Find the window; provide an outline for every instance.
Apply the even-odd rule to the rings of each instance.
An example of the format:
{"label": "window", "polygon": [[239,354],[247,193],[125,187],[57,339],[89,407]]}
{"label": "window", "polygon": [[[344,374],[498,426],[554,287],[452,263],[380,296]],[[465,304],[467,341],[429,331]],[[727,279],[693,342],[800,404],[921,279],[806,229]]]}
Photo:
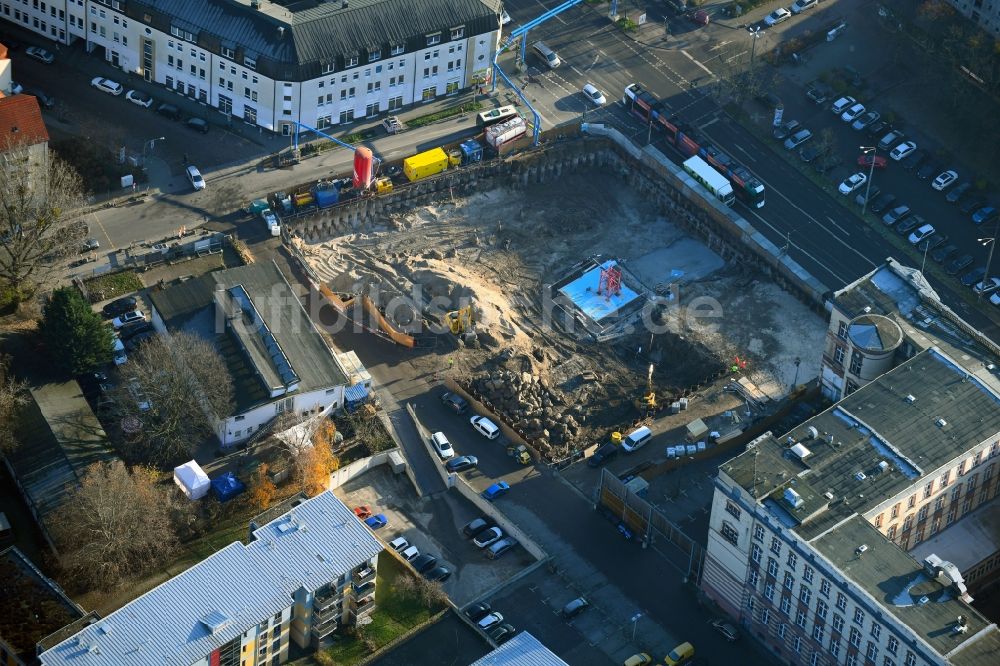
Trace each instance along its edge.
{"label": "window", "polygon": [[248,56],[244,56],[244,64],[248,69],[252,70],[256,70],[256,59]]}
{"label": "window", "polygon": [[803,581],[812,584],[814,576],[814,571],[809,565],[805,565],[803,573]]}
{"label": "window", "polygon": [[813,639],[819,643],[822,643],[824,635],[825,627],[822,623],[815,623],[813,627],[812,635]]}
{"label": "window", "polygon": [[441,43],[441,33],[437,33],[426,36],[426,46],[432,46]]}
{"label": "window", "polygon": [[900,503],[896,503],[898,504],[894,505],[891,511],[890,517],[891,519],[895,519],[898,517],[900,509]]}
{"label": "window", "polygon": [[913,652],[908,650],[905,657],[904,662],[904,666],[916,666],[916,658]]}
{"label": "window", "polygon": [[811,597],[811,589],[807,587],[803,586],[800,589],[800,596],[799,598],[801,603],[807,605],[810,603]]}
{"label": "window", "polygon": [[895,662],[887,656],[885,658],[884,656],[883,666],[895,666]]}
{"label": "window", "polygon": [[797,636],[793,638],[793,650],[797,653],[801,651],[801,638]]}
{"label": "window", "polygon": [[950,480],[950,471],[947,471],[940,477],[939,484],[942,489],[948,487]]}
{"label": "window", "polygon": [[835,613],[833,615],[833,630],[839,633],[843,631],[844,621],[843,617]]}
{"label": "window", "polygon": [[918,522],[925,521],[928,514],[928,506],[924,505],[918,512]]}
{"label": "window", "polygon": [[911,530],[913,520],[913,516],[914,515],[910,514],[904,519],[903,528],[902,528],[904,532]]}
{"label": "window", "polygon": [[929,498],[933,492],[934,481],[931,481],[926,484],[923,494],[924,499]]}
{"label": "window", "polygon": [[358,62],[358,56],[345,56],[345,67],[349,67],[348,68],[357,66]]}
{"label": "window", "polygon": [[883,516],[885,514],[879,514],[879,515],[875,517],[874,526],[878,529],[882,528]]}
{"label": "window", "polygon": [[878,653],[878,649],[875,643],[869,640],[866,647],[866,658],[874,662],[877,658]]}
{"label": "window", "polygon": [[450,34],[450,38],[453,40],[461,39],[464,35],[464,27],[457,27],[451,29]]}
{"label": "window", "polygon": [[778,565],[777,561],[773,558],[769,558],[768,561],[767,571],[770,576],[776,577],[778,569]]}
{"label": "window", "polygon": [[775,587],[772,582],[767,582],[764,589],[763,596],[769,601],[773,602],[773,598]]}
{"label": "window", "polygon": [[762,543],[763,543],[764,537],[765,532],[763,527],[759,525],[755,525],[754,530],[754,539]]}
{"label": "window", "polygon": [[828,605],[822,600],[817,600],[816,614],[817,618],[825,620],[828,612]]}
{"label": "window", "polygon": [[778,630],[777,634],[779,638],[783,639],[786,633],[786,624],[782,623],[778,625]]}
{"label": "window", "polygon": [[887,531],[887,538],[890,540],[894,540],[896,535],[897,527],[896,525],[891,525]]}
{"label": "window", "polygon": [[803,628],[806,626],[807,614],[806,609],[799,609],[797,612],[795,621],[796,625]]}
{"label": "window", "polygon": [[935,502],[935,511],[940,511],[944,508],[945,499],[944,495],[939,496]]}
{"label": "window", "polygon": [[368,62],[373,62],[379,60],[381,57],[381,49],[375,49],[368,52]]}
{"label": "window", "polygon": [[840,644],[838,640],[834,637],[832,637],[830,642],[829,649],[830,652],[835,658],[839,656],[840,648]]}
{"label": "window", "polygon": [[855,627],[851,627],[849,634],[849,643],[856,647],[860,646],[861,632]]}
{"label": "window", "polygon": [[831,590],[831,585],[828,579],[822,579],[820,587],[820,593],[824,596],[828,597]]}
{"label": "window", "polygon": [[772,537],[770,549],[775,554],[780,556],[781,552],[781,544],[780,540],[776,537]]}
{"label": "window", "polygon": [[853,351],[852,354],[849,369],[849,373],[856,375],[860,374],[863,363],[863,358],[862,354],[858,351]]}
{"label": "window", "polygon": [[755,544],[751,544],[751,558],[755,563],[759,563],[762,553],[760,547]]}
{"label": "window", "polygon": [[789,572],[785,572],[783,585],[787,590],[792,590],[794,585],[794,578],[793,574]]}
{"label": "window", "polygon": [[390,55],[392,56],[401,55],[404,51],[404,45],[395,45],[390,47]]}
{"label": "window", "polygon": [[330,63],[323,63],[321,66],[321,74],[328,74],[334,72],[334,64]]}
{"label": "window", "polygon": [[864,611],[859,608],[856,608],[854,613],[853,622],[859,626],[863,626],[865,619],[865,615]]}
{"label": "window", "polygon": [[847,340],[847,333],[848,325],[846,321],[840,321],[838,325],[838,331],[837,336],[843,339]]}
{"label": "window", "polygon": [[755,606],[754,600],[751,596],[748,600],[747,606],[748,610],[751,615],[752,616]]}
{"label": "window", "polygon": [[723,521],[721,528],[721,534],[723,538],[730,542],[733,546],[738,546],[738,533],[734,527],[727,521]]}
{"label": "window", "polygon": [[837,345],[834,350],[834,360],[836,364],[842,368],[846,354],[846,348],[841,345]]}
{"label": "window", "polygon": [[912,495],[908,498],[907,508],[910,509],[914,507],[915,506],[916,498],[916,494]]}
{"label": "window", "polygon": [[221,47],[220,50],[222,56],[231,59],[233,59],[235,55],[233,49],[226,47]]}
{"label": "window", "polygon": [[849,653],[846,658],[845,662],[845,666],[857,666],[857,658],[855,654]]}
{"label": "window", "polygon": [[769,624],[770,614],[769,609],[764,608],[761,613],[760,620],[762,624],[767,625]]}
{"label": "window", "polygon": [[783,595],[780,602],[779,607],[783,614],[788,615],[790,610],[790,605],[791,599],[790,595]]}
{"label": "window", "polygon": [[887,647],[887,651],[894,656],[898,654],[899,642],[894,636],[890,636],[888,640]]}
{"label": "window", "polygon": [[339,123],[343,124],[351,122],[354,120],[354,114],[353,110],[347,110],[345,111],[341,111],[339,115]]}
{"label": "window", "polygon": [[790,552],[787,559],[786,563],[788,567],[794,571],[797,565],[797,554]]}
{"label": "window", "polygon": [[881,632],[881,626],[873,620],[870,632],[871,636],[877,640],[880,638]]}
{"label": "window", "polygon": [[758,584],[759,580],[759,575],[758,571],[754,569],[750,571],[748,578],[748,584],[755,589]]}
{"label": "window", "polygon": [[741,510],[736,504],[731,501],[727,500],[725,510],[737,520],[740,520],[741,516]]}
{"label": "window", "polygon": [[819,666],[819,659],[820,655],[819,651],[813,651],[810,660],[810,666]]}
{"label": "window", "polygon": [[846,611],[847,604],[847,600],[846,596],[842,593],[838,592],[836,604],[837,608],[842,611]]}

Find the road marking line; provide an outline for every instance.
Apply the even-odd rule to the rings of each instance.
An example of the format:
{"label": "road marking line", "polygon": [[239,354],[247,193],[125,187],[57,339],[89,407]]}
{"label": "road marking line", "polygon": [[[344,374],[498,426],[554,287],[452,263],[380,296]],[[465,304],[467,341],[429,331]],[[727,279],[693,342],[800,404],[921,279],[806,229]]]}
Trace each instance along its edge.
{"label": "road marking line", "polygon": [[584,76],[584,72],[581,71],[574,66],[569,67],[577,74],[581,76]]}
{"label": "road marking line", "polygon": [[850,234],[849,232],[834,221],[831,217],[827,216],[826,215],[826,219],[828,219],[831,223],[832,224],[844,234],[849,236]]}
{"label": "road marking line", "polygon": [[737,58],[749,52],[745,50],[741,52],[734,55],[730,57],[725,60],[726,64],[731,62]]}
{"label": "road marking line", "polygon": [[95,213],[92,212],[91,215],[94,219],[101,231],[105,236],[112,250],[117,250],[117,248],[103,225],[100,220]]}
{"label": "road marking line", "polygon": [[755,162],[757,161],[750,152],[749,152],[742,147],[737,144],[733,144],[733,147],[743,153],[750,161]]}
{"label": "road marking line", "polygon": [[688,58],[692,62],[703,70],[711,76],[715,77],[714,73],[703,64],[697,60],[686,51],[684,50],[679,51]]}
{"label": "road marking line", "polygon": [[[789,241],[790,248],[794,248],[814,262],[826,271],[837,280],[845,280],[842,277],[823,262],[797,244]],[[755,211],[748,208],[748,212],[769,228],[780,235],[782,235],[781,231],[772,225]],[[780,196],[784,196],[777,192],[776,192]],[[776,247],[779,244],[775,243]]]}
{"label": "road marking line", "polygon": [[[542,7],[546,12],[551,10],[539,0],[536,0],[536,4]],[[558,20],[565,25],[567,22],[558,14],[553,17]]]}

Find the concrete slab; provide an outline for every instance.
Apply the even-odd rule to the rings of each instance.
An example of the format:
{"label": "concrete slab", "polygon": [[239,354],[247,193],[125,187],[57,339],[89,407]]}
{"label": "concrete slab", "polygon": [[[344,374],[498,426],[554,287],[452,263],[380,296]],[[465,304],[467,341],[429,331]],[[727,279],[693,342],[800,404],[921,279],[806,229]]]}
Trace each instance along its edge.
{"label": "concrete slab", "polygon": [[568,298],[585,314],[593,321],[599,322],[606,317],[612,316],[640,296],[622,282],[619,294],[599,294],[601,271],[617,265],[617,261],[611,260],[605,262],[599,267],[591,269],[575,280],[560,288],[559,292]]}
{"label": "concrete slab", "polygon": [[637,274],[649,286],[655,286],[662,283],[681,283],[698,281],[723,268],[725,263],[721,257],[697,240],[684,236],[667,247],[662,247],[629,262],[629,269]]}

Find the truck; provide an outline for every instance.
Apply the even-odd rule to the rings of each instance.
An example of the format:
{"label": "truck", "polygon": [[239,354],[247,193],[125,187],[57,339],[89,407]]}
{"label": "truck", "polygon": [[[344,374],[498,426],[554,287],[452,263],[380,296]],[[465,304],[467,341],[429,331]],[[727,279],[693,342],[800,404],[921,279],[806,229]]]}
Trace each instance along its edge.
{"label": "truck", "polygon": [[732,205],[735,199],[735,195],[731,184],[728,179],[714,169],[697,155],[686,160],[683,164],[683,168],[692,178],[724,204],[728,206]]}
{"label": "truck", "polygon": [[438,147],[412,156],[403,160],[403,171],[407,178],[412,182],[443,172],[449,167],[449,157],[442,148]]}
{"label": "truck", "polygon": [[499,152],[502,146],[515,140],[523,136],[527,133],[527,125],[522,117],[518,116],[490,126],[485,129],[484,134],[485,142],[492,147],[495,151]]}
{"label": "truck", "polygon": [[271,236],[280,236],[281,231],[280,228],[280,224],[278,216],[269,208],[268,208],[260,212],[260,216],[269,231]]}

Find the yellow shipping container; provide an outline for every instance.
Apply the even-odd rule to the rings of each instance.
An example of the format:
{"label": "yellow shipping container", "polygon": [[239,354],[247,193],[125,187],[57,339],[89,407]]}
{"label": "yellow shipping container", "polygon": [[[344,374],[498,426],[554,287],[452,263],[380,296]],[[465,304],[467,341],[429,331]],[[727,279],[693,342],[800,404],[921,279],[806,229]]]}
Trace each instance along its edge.
{"label": "yellow shipping container", "polygon": [[439,147],[415,155],[408,158],[403,161],[403,170],[407,178],[412,182],[445,171],[448,167],[449,162],[448,155]]}

